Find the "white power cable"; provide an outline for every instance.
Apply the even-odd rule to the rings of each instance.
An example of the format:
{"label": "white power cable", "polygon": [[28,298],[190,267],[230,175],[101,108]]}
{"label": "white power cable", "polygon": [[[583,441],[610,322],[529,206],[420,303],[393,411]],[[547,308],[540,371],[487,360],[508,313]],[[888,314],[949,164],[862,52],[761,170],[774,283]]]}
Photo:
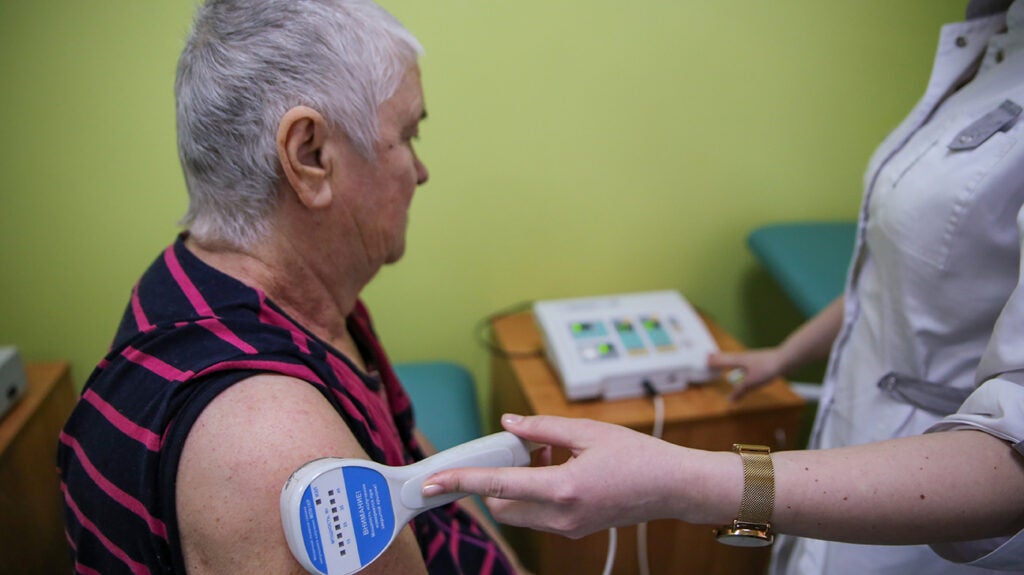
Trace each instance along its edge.
{"label": "white power cable", "polygon": [[661,440],[663,434],[664,424],[664,402],[663,398],[660,394],[654,396],[652,400],[654,404],[655,412],[655,417],[652,430],[652,436]]}
{"label": "white power cable", "polygon": [[[647,522],[637,524],[637,558],[640,575],[650,575],[647,540]],[[663,397],[659,394],[653,394],[652,399],[654,406],[655,414],[651,436],[661,439],[664,427],[664,402]]]}
{"label": "white power cable", "polygon": [[606,562],[603,571],[603,575],[611,575],[614,565],[617,543],[617,530],[614,526],[608,529],[609,537],[608,549],[606,558]]}

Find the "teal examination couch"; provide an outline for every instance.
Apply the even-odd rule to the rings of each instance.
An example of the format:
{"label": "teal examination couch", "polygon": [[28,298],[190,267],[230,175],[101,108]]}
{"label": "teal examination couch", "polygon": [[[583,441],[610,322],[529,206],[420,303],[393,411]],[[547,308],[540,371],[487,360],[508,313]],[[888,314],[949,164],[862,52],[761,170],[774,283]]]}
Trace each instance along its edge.
{"label": "teal examination couch", "polygon": [[850,221],[830,222],[798,222],[769,224],[756,229],[748,236],[748,246],[768,273],[801,313],[808,318],[814,316],[842,293],[849,264],[852,256],[856,233],[856,222]]}

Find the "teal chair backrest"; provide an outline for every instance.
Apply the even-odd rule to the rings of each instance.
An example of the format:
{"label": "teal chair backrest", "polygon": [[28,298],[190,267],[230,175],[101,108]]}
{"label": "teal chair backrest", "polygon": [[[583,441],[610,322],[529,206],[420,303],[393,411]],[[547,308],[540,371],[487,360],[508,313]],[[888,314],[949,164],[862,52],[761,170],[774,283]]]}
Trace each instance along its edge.
{"label": "teal chair backrest", "polygon": [[457,363],[445,361],[397,363],[394,367],[397,375],[411,398],[417,425],[431,443],[440,451],[479,437],[483,434],[474,379],[467,369]]}

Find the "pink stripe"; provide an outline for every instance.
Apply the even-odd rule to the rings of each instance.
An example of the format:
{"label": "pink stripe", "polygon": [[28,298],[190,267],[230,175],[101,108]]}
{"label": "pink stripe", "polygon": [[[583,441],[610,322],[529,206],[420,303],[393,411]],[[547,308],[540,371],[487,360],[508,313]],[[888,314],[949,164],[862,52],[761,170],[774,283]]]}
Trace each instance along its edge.
{"label": "pink stripe", "polygon": [[449,541],[448,542],[450,555],[455,558],[459,557],[459,545],[461,540],[461,536],[459,530],[459,522],[457,516],[453,516],[450,525]]}
{"label": "pink stripe", "polygon": [[[358,375],[354,373],[353,369],[344,361],[332,353],[327,353],[326,359],[332,370],[342,382],[353,379],[358,379]],[[360,388],[365,389],[361,384]]]}
{"label": "pink stripe", "polygon": [[149,575],[150,571],[146,566],[130,558],[125,551],[120,548],[111,541],[97,528],[95,524],[85,517],[68,493],[66,485],[62,482],[61,487],[64,497],[67,506],[75,515],[81,525],[99,539],[105,548],[127,565],[132,572],[139,575]]}
{"label": "pink stripe", "polygon": [[241,360],[219,363],[202,371],[197,375],[202,376],[223,371],[244,369],[258,371],[273,372],[305,380],[320,386],[326,386],[318,375],[306,366],[302,365],[276,361],[260,360]]}
{"label": "pink stripe", "polygon": [[138,283],[133,287],[131,299],[131,306],[136,323],[139,331],[144,332],[150,331],[154,327],[148,320],[141,305],[141,302],[138,295]]}
{"label": "pink stripe", "polygon": [[202,326],[218,337],[246,353],[251,354],[258,353],[255,349],[232,332],[217,319],[215,314],[198,289],[184,271],[174,252],[174,246],[170,246],[164,252],[164,260],[176,282],[199,316],[211,318],[197,322]]}
{"label": "pink stripe", "polygon": [[492,575],[496,554],[496,545],[487,545],[487,553],[485,557],[484,562],[479,572],[479,575]]}
{"label": "pink stripe", "polygon": [[438,532],[433,540],[429,544],[427,556],[425,562],[429,565],[444,545],[444,533]]}
{"label": "pink stripe", "polygon": [[261,322],[270,325],[283,328],[289,331],[293,341],[304,353],[309,354],[309,339],[307,335],[285,316],[276,311],[267,304],[263,293],[259,292],[260,301],[261,307],[259,315]]}
{"label": "pink stripe", "polygon": [[160,436],[128,419],[91,389],[88,389],[81,398],[94,407],[113,425],[127,436],[139,442],[151,451],[159,451],[161,443]]}
{"label": "pink stripe", "polygon": [[133,348],[129,346],[121,354],[131,362],[136,364],[168,380],[174,381],[183,382],[192,377],[193,372],[189,371],[182,371],[157,358]]}
{"label": "pink stripe", "polygon": [[141,502],[119,488],[110,481],[94,466],[81,446],[74,438],[63,432],[60,435],[60,441],[73,449],[79,461],[89,476],[103,492],[145,521],[154,535],[166,540],[167,536],[166,527],[163,522],[153,517]]}
{"label": "pink stripe", "polygon": [[201,294],[184,271],[174,252],[173,244],[164,251],[164,261],[179,287],[190,302],[197,313],[201,316],[211,317],[215,315],[210,307]]}
{"label": "pink stripe", "polygon": [[249,354],[256,354],[257,350],[252,346],[244,341],[223,324],[218,318],[208,318],[200,320],[196,323],[203,327],[224,341],[232,345],[243,352]]}

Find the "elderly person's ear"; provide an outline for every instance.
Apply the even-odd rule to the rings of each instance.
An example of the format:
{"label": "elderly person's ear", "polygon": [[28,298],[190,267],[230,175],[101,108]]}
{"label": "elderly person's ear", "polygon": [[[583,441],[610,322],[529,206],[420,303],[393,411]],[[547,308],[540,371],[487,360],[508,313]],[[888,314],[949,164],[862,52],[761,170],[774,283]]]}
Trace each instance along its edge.
{"label": "elderly person's ear", "polygon": [[280,121],[277,134],[277,146],[278,156],[285,178],[301,203],[310,208],[320,208],[330,204],[331,192],[328,179],[329,169],[322,161],[322,151],[328,137],[328,126],[322,115],[314,109],[304,106],[297,106],[287,111]]}

